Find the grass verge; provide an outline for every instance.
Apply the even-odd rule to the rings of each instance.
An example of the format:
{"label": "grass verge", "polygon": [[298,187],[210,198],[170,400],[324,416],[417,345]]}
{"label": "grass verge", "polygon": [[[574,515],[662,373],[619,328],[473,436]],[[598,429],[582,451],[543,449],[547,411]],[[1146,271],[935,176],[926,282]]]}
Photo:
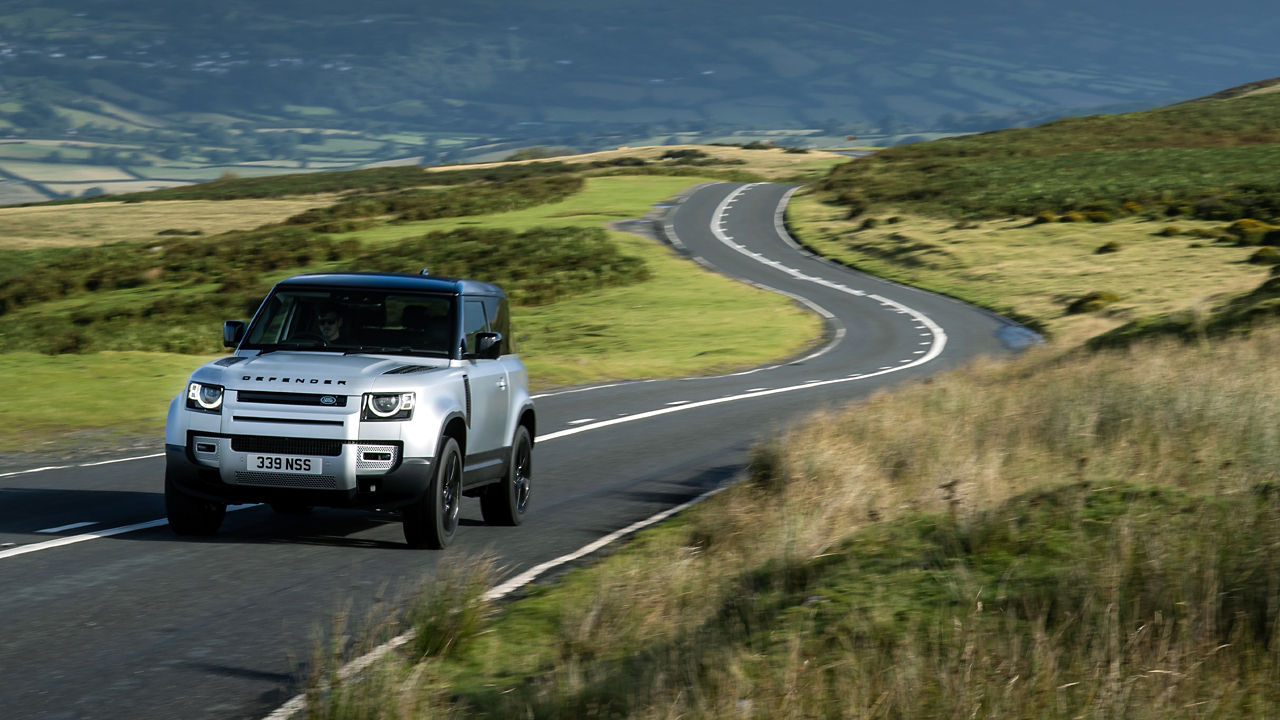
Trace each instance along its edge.
{"label": "grass verge", "polygon": [[160,443],[169,401],[179,393],[192,369],[214,357],[132,351],[52,356],[28,352],[0,353],[0,377],[8,390],[0,400],[0,424],[9,430],[0,439],[0,453],[41,454],[65,454],[128,446],[143,442],[153,449]]}

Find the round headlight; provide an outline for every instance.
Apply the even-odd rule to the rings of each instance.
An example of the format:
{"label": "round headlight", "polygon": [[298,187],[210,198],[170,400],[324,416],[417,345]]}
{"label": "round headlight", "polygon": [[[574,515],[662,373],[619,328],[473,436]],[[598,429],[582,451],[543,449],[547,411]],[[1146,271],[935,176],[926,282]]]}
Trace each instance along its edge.
{"label": "round headlight", "polygon": [[219,409],[222,403],[223,397],[223,387],[215,385],[207,385],[193,382],[189,386],[188,399],[195,402],[200,408],[211,411]]}
{"label": "round headlight", "polygon": [[372,395],[369,401],[369,408],[376,416],[383,417],[389,417],[398,413],[401,409],[401,395]]}

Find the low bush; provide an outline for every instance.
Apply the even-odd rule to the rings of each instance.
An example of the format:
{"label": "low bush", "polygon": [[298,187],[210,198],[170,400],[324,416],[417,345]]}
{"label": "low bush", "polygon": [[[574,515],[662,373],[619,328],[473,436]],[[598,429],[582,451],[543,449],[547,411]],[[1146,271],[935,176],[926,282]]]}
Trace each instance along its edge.
{"label": "low bush", "polygon": [[148,247],[127,244],[89,248],[36,251],[37,261],[26,258],[12,264],[18,269],[37,262],[45,272],[0,271],[0,351],[23,349],[52,353],[98,350],[161,350],[175,352],[214,352],[220,348],[218,329],[223,319],[250,316],[271,285],[272,278],[304,271],[341,268],[414,273],[426,264],[439,274],[486,279],[503,286],[518,304],[542,304],[609,286],[641,282],[649,276],[644,261],[623,254],[600,228],[539,228],[525,232],[471,229],[437,233],[367,249],[354,240],[334,240],[297,225],[247,232],[230,232],[212,239],[173,238]]}
{"label": "low bush", "polygon": [[1244,218],[1234,221],[1225,231],[1235,238],[1239,246],[1251,246],[1263,244],[1269,234],[1274,233],[1280,228],[1276,226],[1251,218]]}
{"label": "low bush", "polygon": [[705,159],[711,156],[704,151],[697,149],[679,149],[666,151],[659,159],[665,160],[688,161]]}
{"label": "low bush", "polygon": [[1108,254],[1117,252],[1121,249],[1121,245],[1116,241],[1108,241],[1094,250],[1094,254]]}
{"label": "low bush", "polygon": [[1182,233],[1182,229],[1176,225],[1167,225],[1153,234],[1164,237],[1172,237],[1180,235]]}
{"label": "low bush", "polygon": [[331,228],[343,228],[341,221],[389,216],[398,222],[406,222],[511,211],[560,200],[583,189],[584,180],[578,175],[553,175],[545,177],[525,177],[497,182],[486,182],[446,188],[418,188],[387,193],[353,195],[329,207],[309,210],[289,218],[286,222],[298,225],[314,225],[314,229],[321,232],[335,232]]}
{"label": "low bush", "polygon": [[1250,256],[1248,261],[1253,264],[1274,265],[1280,264],[1280,250],[1271,246],[1267,246],[1259,249]]}
{"label": "low bush", "polygon": [[1109,291],[1092,291],[1070,302],[1066,309],[1067,314],[1078,314],[1098,311],[1121,300],[1121,296]]}

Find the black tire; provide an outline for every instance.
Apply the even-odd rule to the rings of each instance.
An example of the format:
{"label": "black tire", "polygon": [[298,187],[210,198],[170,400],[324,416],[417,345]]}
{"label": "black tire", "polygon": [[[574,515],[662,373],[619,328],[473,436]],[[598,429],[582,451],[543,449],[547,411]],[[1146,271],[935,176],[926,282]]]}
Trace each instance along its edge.
{"label": "black tire", "polygon": [[437,455],[434,471],[423,496],[417,501],[403,509],[403,530],[408,545],[417,548],[443,549],[450,543],[458,526],[460,505],[462,498],[462,456],[457,442],[452,438],[445,438]]}
{"label": "black tire", "polygon": [[204,536],[216,534],[222,523],[227,509],[225,503],[219,503],[198,498],[182,491],[170,478],[166,477],[165,488],[165,503],[169,526],[177,535],[192,536]]}
{"label": "black tire", "polygon": [[519,426],[513,439],[511,460],[506,478],[485,488],[480,498],[482,515],[487,524],[494,525],[515,526],[521,524],[528,506],[532,480],[532,442],[528,429],[524,426]]}

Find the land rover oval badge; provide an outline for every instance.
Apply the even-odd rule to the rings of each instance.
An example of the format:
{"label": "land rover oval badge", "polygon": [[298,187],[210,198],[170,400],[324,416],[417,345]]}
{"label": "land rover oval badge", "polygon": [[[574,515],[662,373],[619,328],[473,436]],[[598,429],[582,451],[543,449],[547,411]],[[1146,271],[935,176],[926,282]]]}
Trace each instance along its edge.
{"label": "land rover oval badge", "polygon": [[337,397],[330,395],[325,395],[320,397],[320,403],[324,405],[335,405],[337,402]]}

